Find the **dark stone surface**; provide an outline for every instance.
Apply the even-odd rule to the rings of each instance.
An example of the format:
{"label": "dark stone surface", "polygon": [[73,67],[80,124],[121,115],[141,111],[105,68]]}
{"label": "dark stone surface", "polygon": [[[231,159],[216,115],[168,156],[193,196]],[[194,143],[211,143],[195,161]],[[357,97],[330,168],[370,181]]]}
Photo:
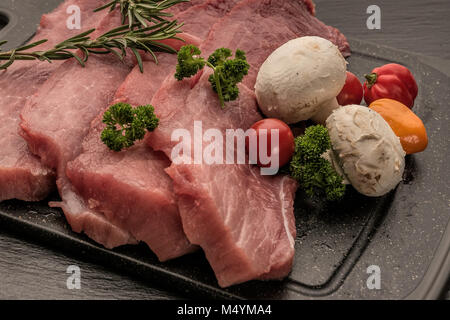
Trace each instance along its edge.
{"label": "dark stone surface", "polygon": [[[411,290],[426,269],[421,263],[427,262],[432,254],[426,246],[435,245],[448,220],[440,220],[439,212],[429,218],[422,216],[428,195],[423,193],[423,201],[407,201],[410,185],[406,184],[399,187],[400,199],[389,211],[389,215],[377,217],[375,209],[359,210],[360,214],[353,214],[341,207],[342,216],[320,216],[321,207],[308,207],[309,214],[298,214],[299,239],[298,262],[290,278],[308,285],[304,291],[308,294],[309,286],[320,286],[327,282],[348,254],[359,254],[352,249],[354,242],[367,223],[381,224],[380,229],[374,236],[376,245],[364,242],[360,246],[368,246],[366,261],[379,264],[388,271],[383,279],[391,284],[388,298],[399,298]],[[46,241],[38,241],[33,237],[26,237],[18,229],[2,228],[0,223],[0,298],[101,299],[123,299],[188,298],[192,296],[187,292],[168,290],[171,286],[155,279],[142,280],[138,272],[129,274],[107,264],[97,263],[83,251],[64,250],[65,244],[57,245],[58,250],[52,250]],[[377,44],[387,45],[414,53],[426,55],[424,61],[441,65],[441,59],[450,59],[450,39],[446,33],[450,24],[447,18],[450,2],[443,0],[429,2],[419,1],[378,1],[382,14],[382,27],[381,31],[367,30],[365,23],[368,15],[364,12],[371,1],[334,1],[316,0],[318,17],[326,23],[336,26],[350,38],[357,38]],[[369,295],[363,292],[355,295],[354,288],[356,284],[364,288],[366,262],[356,266],[338,298],[378,298],[384,295]],[[416,248],[408,242],[410,238],[404,233],[411,232],[418,223],[426,224],[435,229],[437,234],[425,238],[417,237],[424,244]],[[65,282],[67,278],[66,267],[75,264],[82,269],[82,290],[67,290]],[[426,123],[442,123],[444,113],[439,116],[428,109],[435,101],[422,95],[424,108],[418,111]],[[351,58],[349,69],[358,73],[363,73],[363,66],[372,64],[367,57],[355,55]],[[31,14],[29,20],[25,15],[20,20],[22,37],[32,35],[33,29],[30,25],[36,24],[40,20]],[[44,1],[36,8],[36,2],[21,0],[27,3],[30,11],[46,11],[58,1]],[[384,257],[379,250],[392,251],[394,247],[405,257],[412,257],[408,263],[396,261],[395,257]],[[255,286],[262,290],[268,290],[264,285],[252,283],[232,292],[248,296]],[[268,294],[274,297],[286,297],[281,288],[278,292],[275,284]],[[44,221],[58,220],[58,216],[51,213],[38,217]],[[434,157],[445,158],[445,154],[440,154],[439,145],[433,148]],[[441,195],[444,206],[448,198],[448,191],[444,188]],[[16,4],[14,0],[1,1],[0,7]],[[209,271],[203,276],[202,266],[197,272],[208,281],[211,276]],[[427,178],[419,175],[414,183],[426,183]],[[199,254],[185,260],[188,265],[190,259],[203,258]],[[409,159],[409,166],[416,165],[415,159]],[[175,260],[168,267],[177,268]],[[418,156],[418,164],[426,163]],[[319,231],[315,228],[319,222],[322,226]],[[371,208],[370,200],[364,206]],[[304,201],[303,210],[309,205]],[[422,166],[418,172],[426,172]],[[419,76],[426,79],[426,74]],[[388,227],[394,224],[398,227]]]}

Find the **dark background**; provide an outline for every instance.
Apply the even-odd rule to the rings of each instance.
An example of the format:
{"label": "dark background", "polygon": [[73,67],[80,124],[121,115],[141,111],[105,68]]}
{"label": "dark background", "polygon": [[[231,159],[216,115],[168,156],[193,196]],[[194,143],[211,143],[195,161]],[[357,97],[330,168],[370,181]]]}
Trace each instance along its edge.
{"label": "dark background", "polygon": [[[113,272],[113,268],[103,267],[54,251],[15,234],[10,234],[0,229],[0,299],[154,299],[187,298],[155,287],[150,283],[145,283],[137,279]],[[450,0],[398,0],[394,1],[356,0],[315,0],[318,18],[330,25],[337,27],[348,37],[368,41],[373,43],[387,46],[426,56],[426,60],[438,67],[442,59],[450,60],[450,38],[448,33],[450,28]],[[68,290],[66,286],[66,270],[69,265],[76,265],[81,268],[82,290]],[[381,30],[368,30],[366,26],[366,8],[374,3],[381,8]],[[55,1],[17,0],[2,0],[1,6],[14,5],[15,1],[27,3],[29,10],[45,12],[53,8]],[[18,22],[24,33],[32,33],[39,20],[28,21],[25,14]]]}

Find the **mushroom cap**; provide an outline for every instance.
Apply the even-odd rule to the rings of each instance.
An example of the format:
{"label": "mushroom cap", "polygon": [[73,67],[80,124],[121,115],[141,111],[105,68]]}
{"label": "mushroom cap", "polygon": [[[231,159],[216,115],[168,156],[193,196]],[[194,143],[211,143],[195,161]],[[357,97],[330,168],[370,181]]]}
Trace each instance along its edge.
{"label": "mushroom cap", "polygon": [[389,125],[378,113],[366,107],[358,105],[348,105],[337,109],[330,115],[326,122],[332,144],[332,148],[345,175],[357,191],[365,195],[375,197],[384,195],[396,187],[402,179],[405,163],[405,153],[398,138]]}
{"label": "mushroom cap", "polygon": [[261,111],[268,117],[278,118],[288,123],[294,123],[311,118],[318,111],[320,104],[336,97],[344,86],[346,78],[346,62],[339,50],[331,41],[315,36],[306,36],[289,41],[274,51],[260,67],[255,86],[255,92]]}

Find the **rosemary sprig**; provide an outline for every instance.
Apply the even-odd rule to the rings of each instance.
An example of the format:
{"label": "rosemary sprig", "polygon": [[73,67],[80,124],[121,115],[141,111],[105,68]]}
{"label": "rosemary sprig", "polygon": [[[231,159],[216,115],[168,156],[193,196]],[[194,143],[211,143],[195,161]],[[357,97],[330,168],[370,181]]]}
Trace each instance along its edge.
{"label": "rosemary sprig", "polygon": [[[109,31],[94,40],[89,36],[95,29],[88,30],[64,41],[58,44],[51,49],[44,51],[26,51],[47,42],[47,38],[9,51],[2,52],[0,49],[0,60],[9,60],[0,66],[0,70],[6,69],[17,60],[37,60],[51,62],[54,60],[63,60],[75,58],[83,67],[91,54],[107,54],[112,53],[118,56],[120,60],[123,60],[127,53],[126,49],[130,49],[136,57],[141,72],[143,72],[143,65],[140,50],[151,54],[155,61],[158,62],[156,57],[155,52],[161,52],[176,53],[177,51],[169,46],[159,42],[160,40],[169,39],[175,39],[182,40],[176,36],[182,24],[177,24],[177,21],[163,21],[149,27],[134,30],[129,28],[129,25],[124,25]],[[75,51],[70,51],[78,49],[84,54],[82,56]],[[0,46],[5,44],[7,41],[0,41]]]}
{"label": "rosemary sprig", "polygon": [[165,18],[172,17],[172,14],[163,11],[173,6],[182,2],[188,2],[191,0],[112,0],[112,1],[94,10],[94,12],[100,11],[108,8],[112,11],[119,7],[122,15],[122,24],[125,24],[128,17],[128,23],[130,28],[137,24],[144,28],[148,26],[148,22],[153,23],[157,23],[167,21]]}

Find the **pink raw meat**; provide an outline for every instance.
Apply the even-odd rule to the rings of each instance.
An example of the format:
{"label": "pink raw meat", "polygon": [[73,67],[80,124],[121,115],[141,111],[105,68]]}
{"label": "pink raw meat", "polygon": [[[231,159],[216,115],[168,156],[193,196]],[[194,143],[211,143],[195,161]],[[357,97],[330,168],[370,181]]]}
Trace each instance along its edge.
{"label": "pink raw meat", "polygon": [[280,279],[288,275],[292,267],[294,252],[294,241],[296,234],[293,212],[294,195],[297,188],[295,181],[286,176],[261,177],[259,169],[244,165],[173,165],[167,171],[173,180],[183,224],[183,228],[190,241],[201,246],[205,252],[207,258],[216,275],[219,285],[225,287],[254,279]]}
{"label": "pink raw meat", "polygon": [[[29,99],[21,113],[23,134],[31,151],[40,157],[42,162],[49,167],[56,169],[58,189],[63,202],[53,206],[61,206],[72,229],[77,232],[83,231],[96,241],[102,243],[108,248],[127,243],[136,243],[136,239],[116,226],[107,221],[102,215],[95,214],[75,193],[66,176],[66,164],[80,153],[82,140],[88,133],[91,121],[112,101],[115,92],[131,70],[134,65],[128,58],[123,64],[113,55],[98,56],[92,55],[84,68],[79,65],[75,60],[70,60],[61,65],[41,87],[33,97]],[[104,18],[99,24],[96,33],[98,35],[120,24],[122,19],[116,10]]]}
{"label": "pink raw meat", "polygon": [[175,15],[179,14],[179,13],[184,11],[187,10],[192,7],[203,3],[207,1],[208,0],[191,0],[184,2],[180,2],[180,3],[168,9],[167,11]]}
{"label": "pink raw meat", "polygon": [[[146,242],[161,261],[177,257],[190,252],[196,248],[189,243],[182,229],[180,217],[171,179],[163,170],[171,164],[167,157],[162,153],[153,151],[143,143],[137,143],[134,147],[119,153],[110,150],[98,139],[104,127],[99,118],[92,123],[91,131],[84,141],[82,153],[73,161],[68,164],[67,174],[78,194],[90,205],[90,209],[95,211],[123,230],[129,231],[135,239]],[[114,102],[125,102],[135,106],[149,104],[165,78],[175,70],[177,56],[168,54],[158,54],[158,65],[151,61],[144,61],[144,74],[136,66],[117,91]],[[209,19],[201,19],[203,26],[199,29],[197,23],[192,23],[192,20],[186,20],[183,30],[197,36],[208,30],[213,21]],[[205,4],[191,8],[198,15],[212,15],[212,9]],[[218,17],[225,14],[226,9],[221,6],[213,16]],[[191,37],[190,41],[199,46],[201,41]],[[174,17],[181,21],[182,12]],[[206,2],[210,4],[218,1],[214,0]],[[118,194],[126,195],[118,197]]]}
{"label": "pink raw meat", "polygon": [[[258,169],[245,165],[173,164],[167,171],[173,180],[185,233],[191,242],[202,247],[216,275],[220,286],[224,287],[254,279],[276,279],[284,277],[290,272],[294,255],[295,223],[293,212],[293,201],[297,185],[292,179],[281,175],[275,177],[261,176]],[[207,78],[210,70],[201,76],[179,82],[170,75],[153,98],[152,103],[160,120],[160,126],[148,136],[147,143],[156,150],[161,150],[174,161],[177,155],[172,155],[172,150],[179,141],[172,141],[172,133],[177,129],[187,129],[193,137],[193,121],[202,121],[203,132],[210,128],[218,129],[223,133],[228,129],[239,128],[246,130],[260,118],[253,93],[246,86],[253,88],[259,67],[271,52],[287,41],[301,36],[318,35],[329,39],[337,44],[345,55],[350,54],[346,38],[335,29],[325,25],[313,16],[314,7],[310,1],[273,1],[243,0],[236,5],[229,14],[215,24],[201,48],[205,57],[219,47],[227,47],[233,50],[240,49],[245,51],[251,67],[249,75],[244,78],[244,85],[240,85],[240,95],[237,101],[227,103],[225,110],[220,108],[217,96],[212,90]]]}
{"label": "pink raw meat", "polygon": [[[190,241],[201,246],[218,279],[219,285],[224,287],[257,278],[281,278],[287,275],[291,268],[294,253],[295,223],[293,213],[293,201],[297,183],[285,176],[261,176],[258,168],[243,164],[239,165],[177,164],[173,164],[166,170],[173,180],[185,233]],[[202,120],[203,132],[210,128],[218,129],[225,134],[225,130],[239,128],[246,130],[255,122],[261,119],[253,92],[241,84],[239,100],[227,103],[226,109],[221,109],[217,96],[212,90],[208,81],[208,72],[204,73],[195,85],[191,79],[179,82],[170,75],[152,101],[161,122],[160,126],[148,136],[147,142],[156,150],[163,150],[170,158],[173,147],[179,142],[170,140],[173,130],[180,128],[187,129],[193,138],[193,122]]]}
{"label": "pink raw meat", "polygon": [[67,173],[68,177],[80,196],[88,203],[90,210],[102,215],[110,222],[129,233],[137,240],[147,243],[152,251],[163,261],[189,253],[195,249],[187,239],[182,229],[181,221],[171,179],[164,171],[171,163],[163,153],[154,152],[141,141],[130,149],[120,152],[114,152],[108,149],[99,139],[104,126],[99,116],[94,122],[90,132],[83,144],[83,153],[73,161],[68,164]]}
{"label": "pink raw meat", "polygon": [[[162,261],[178,257],[191,252],[196,249],[187,239],[183,231],[180,217],[171,179],[164,171],[170,164],[169,159],[162,153],[152,151],[144,142],[139,142],[133,147],[121,152],[114,152],[110,150],[101,142],[100,137],[104,125],[101,121],[103,111],[100,115],[92,124],[90,131],[83,143],[82,153],[73,161],[69,162],[66,171],[68,177],[75,188],[78,200],[88,204],[90,211],[82,219],[87,219],[93,216],[101,216],[127,234],[139,241],[144,241],[157,256]],[[138,66],[132,71],[116,92],[114,102],[126,102],[135,106],[148,104],[161,83],[176,63],[176,55],[160,54],[158,58],[158,66],[152,61],[144,61],[144,73],[140,72]],[[88,225],[94,229],[99,225],[96,221]],[[96,232],[101,234],[102,230]]]}
{"label": "pink raw meat", "polygon": [[[25,142],[19,133],[20,112],[26,102],[62,63],[62,61],[56,61],[52,63],[31,61],[17,61],[5,71],[0,71],[0,117],[3,121],[0,131],[0,201],[15,198],[28,201],[37,201],[45,198],[54,187],[55,181],[55,175],[53,171],[41,163],[38,158],[30,153]],[[65,39],[73,36],[92,27],[106,12],[92,14],[93,10],[103,4],[105,0],[67,0],[51,13],[42,16],[39,27],[31,42],[43,39],[49,40],[35,49],[44,50],[49,48]],[[74,4],[78,5],[83,17],[82,30],[71,30],[66,27],[67,14],[65,9]]]}
{"label": "pink raw meat", "polygon": [[176,15],[176,19],[180,22],[184,22],[185,25],[180,29],[205,40],[210,31],[210,27],[211,27],[224,16],[238,3],[243,0],[207,0],[209,1],[202,0],[201,3],[186,10]]}
{"label": "pink raw meat", "polygon": [[208,38],[202,46],[202,53],[206,56],[210,55],[216,49],[222,47],[245,50],[248,61],[251,66],[249,73],[243,82],[248,88],[253,89],[258,71],[261,65],[273,51],[288,41],[303,36],[319,36],[329,40],[338,46],[344,56],[350,56],[350,48],[345,36],[336,29],[323,23],[311,14],[311,1],[303,0],[243,0],[238,3],[229,14],[220,21],[216,23],[209,34]]}

